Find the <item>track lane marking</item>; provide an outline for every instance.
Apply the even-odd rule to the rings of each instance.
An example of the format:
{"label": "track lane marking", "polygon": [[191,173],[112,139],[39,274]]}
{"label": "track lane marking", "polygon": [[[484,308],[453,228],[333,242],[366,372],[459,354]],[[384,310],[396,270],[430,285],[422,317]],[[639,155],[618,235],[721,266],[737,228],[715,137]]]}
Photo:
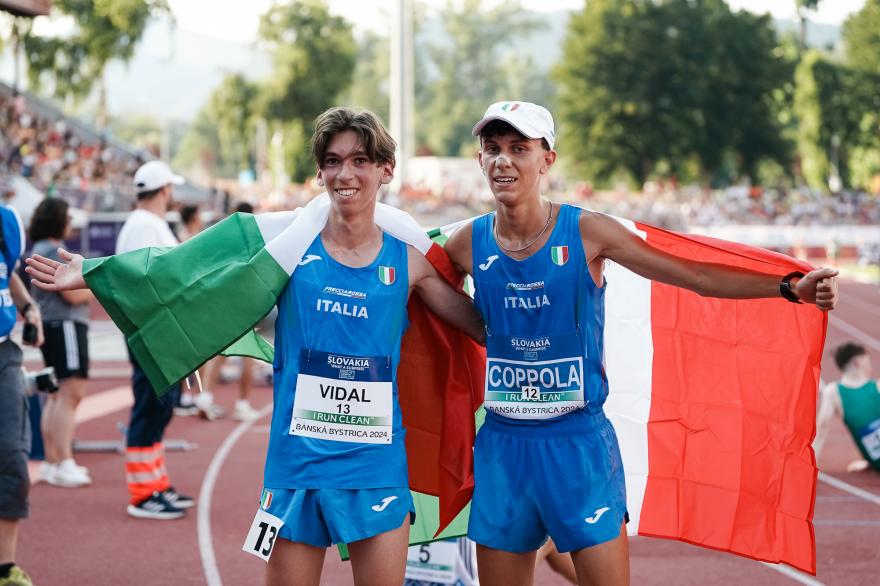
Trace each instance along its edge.
{"label": "track lane marking", "polygon": [[866,302],[862,300],[848,296],[845,301],[845,305],[848,307],[853,307],[872,314],[880,315],[880,305],[874,303]]}
{"label": "track lane marking", "polygon": [[779,564],[773,564],[766,562],[760,562],[761,564],[782,574],[790,578],[795,581],[808,586],[825,586],[825,584],[807,574],[803,573],[788,566]]}
{"label": "track lane marking", "polygon": [[250,429],[254,424],[272,411],[271,403],[258,411],[257,415],[254,419],[240,423],[227,437],[217,450],[208,467],[199,492],[197,519],[197,535],[200,555],[207,586],[222,586],[222,582],[214,551],[210,520],[212,496],[219,473],[229,454],[242,435]]}
{"label": "track lane marking", "polygon": [[829,317],[829,323],[849,335],[857,339],[877,351],[880,351],[880,341],[861,330],[857,327],[842,319],[833,315]]}
{"label": "track lane marking", "polygon": [[96,393],[88,395],[82,399],[76,410],[75,417],[75,424],[81,424],[102,417],[111,413],[131,407],[134,401],[130,383]]}
{"label": "track lane marking", "polygon": [[880,496],[868,491],[850,484],[820,471],[818,474],[818,479],[833,487],[879,506],[880,506]]}

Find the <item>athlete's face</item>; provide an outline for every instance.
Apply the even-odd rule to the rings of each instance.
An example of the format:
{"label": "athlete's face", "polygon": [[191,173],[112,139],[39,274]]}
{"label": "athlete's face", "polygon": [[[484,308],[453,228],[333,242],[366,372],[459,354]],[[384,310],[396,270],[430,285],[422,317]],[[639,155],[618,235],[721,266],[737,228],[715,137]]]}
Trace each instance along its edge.
{"label": "athlete's face", "polygon": [[393,166],[389,163],[378,163],[371,160],[364,150],[356,133],[349,129],[333,136],[319,165],[317,175],[318,180],[323,182],[334,204],[349,210],[365,207],[374,201],[380,185],[390,183],[393,177]]}
{"label": "athlete's face", "polygon": [[866,353],[864,353],[852,359],[852,371],[862,377],[869,378],[872,374],[872,365],[870,355]]}
{"label": "athlete's face", "polygon": [[542,176],[546,174],[557,158],[555,151],[548,151],[543,148],[541,139],[528,139],[514,133],[481,139],[481,149],[478,156],[481,167],[497,200],[510,203],[522,197],[540,195],[540,185]]}

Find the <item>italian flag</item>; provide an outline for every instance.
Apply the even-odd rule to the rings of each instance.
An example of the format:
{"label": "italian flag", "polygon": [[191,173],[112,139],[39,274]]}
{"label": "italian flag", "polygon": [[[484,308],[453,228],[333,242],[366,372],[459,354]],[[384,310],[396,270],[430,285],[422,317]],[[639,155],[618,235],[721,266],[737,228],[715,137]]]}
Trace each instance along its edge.
{"label": "italian flag", "polygon": [[[675,539],[764,561],[783,562],[815,574],[815,541],[812,523],[817,473],[811,441],[815,431],[816,396],[827,315],[812,306],[791,304],[782,299],[725,300],[700,297],[688,291],[645,280],[611,262],[606,269],[606,368],[610,386],[606,410],[618,434],[626,472],[630,533]],[[148,249],[86,262],[85,279],[125,335],[156,389],[164,389],[237,340],[246,347],[253,325],[269,311],[307,249],[326,222],[330,200],[321,195],[300,211],[258,215],[237,214],[173,249]],[[411,324],[404,338],[398,377],[413,491],[420,492],[418,524],[411,533],[412,543],[428,541],[445,528],[441,536],[461,535],[466,529],[466,509],[473,487],[472,446],[485,375],[485,351],[430,313],[415,295],[408,306]],[[727,242],[673,233],[638,223],[619,220],[650,245],[678,256],[780,275],[809,267],[783,255]],[[465,222],[431,232],[433,243],[408,215],[379,203],[375,220],[383,229],[420,250],[450,282],[460,287],[461,279],[438,243]],[[568,251],[553,251],[550,258],[566,261]]]}
{"label": "italian flag", "polygon": [[[793,304],[782,299],[738,300],[703,298],[686,290],[647,280],[611,262],[605,272],[608,283],[606,299],[605,360],[610,390],[605,410],[616,428],[624,461],[631,534],[670,538],[770,562],[784,562],[815,575],[815,538],[812,521],[818,472],[811,443],[815,433],[817,393],[828,316],[811,305]],[[808,271],[811,267],[783,255],[730,242],[670,232],[643,224],[619,220],[653,247],[681,257],[780,275],[796,270]]]}

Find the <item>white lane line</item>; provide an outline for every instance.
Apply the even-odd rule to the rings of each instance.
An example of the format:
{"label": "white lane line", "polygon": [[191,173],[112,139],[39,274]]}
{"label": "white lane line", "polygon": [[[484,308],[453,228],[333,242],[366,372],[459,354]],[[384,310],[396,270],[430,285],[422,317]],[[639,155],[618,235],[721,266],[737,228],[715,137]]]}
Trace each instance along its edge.
{"label": "white lane line", "polygon": [[880,351],[880,340],[877,339],[864,332],[857,327],[842,319],[831,314],[829,323],[842,331],[855,338],[877,351]]}
{"label": "white lane line", "polygon": [[849,296],[845,297],[844,304],[847,306],[854,306],[862,310],[873,314],[880,315],[880,298],[877,303],[871,303],[862,301]]}
{"label": "white lane line", "polygon": [[824,584],[811,576],[784,565],[778,564],[772,564],[765,562],[760,562],[765,566],[778,572],[802,584],[810,586],[825,586]]}
{"label": "white lane line", "polygon": [[81,424],[130,407],[134,404],[134,399],[130,384],[126,384],[96,393],[88,395],[82,399],[75,413],[75,424]]}
{"label": "white lane line", "polygon": [[212,496],[219,473],[225,461],[232,449],[243,434],[257,421],[272,411],[272,403],[258,411],[258,416],[252,420],[240,423],[227,437],[216,452],[210,463],[200,488],[198,505],[197,528],[198,543],[205,577],[208,586],[223,586],[213,546],[210,517]]}
{"label": "white lane line", "polygon": [[854,486],[820,471],[818,475],[819,480],[824,482],[840,490],[865,500],[874,504],[880,506],[880,496],[858,487]]}

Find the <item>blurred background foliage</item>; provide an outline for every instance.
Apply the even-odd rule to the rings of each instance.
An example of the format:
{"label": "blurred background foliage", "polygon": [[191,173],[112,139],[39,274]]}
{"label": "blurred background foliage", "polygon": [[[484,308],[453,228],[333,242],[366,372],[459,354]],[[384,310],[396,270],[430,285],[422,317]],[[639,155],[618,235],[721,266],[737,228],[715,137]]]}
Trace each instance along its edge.
{"label": "blurred background foliage", "polygon": [[[782,35],[769,17],[731,9],[724,0],[592,0],[573,13],[559,33],[514,2],[490,5],[483,0],[463,0],[432,11],[415,1],[416,155],[469,156],[477,149],[469,130],[488,104],[499,99],[520,99],[546,104],[556,116],[565,171],[604,186],[621,180],[637,185],[655,177],[722,187],[747,177],[756,182],[801,182],[822,189],[834,175],[846,186],[863,186],[880,172],[880,0],[870,0],[842,26],[842,50],[809,47],[807,20],[820,1],[796,0],[800,29]],[[259,46],[270,56],[271,74],[255,81],[230,72],[184,131],[175,126],[173,151],[177,166],[202,165],[219,177],[234,177],[256,166],[254,138],[260,124],[267,137],[284,135],[280,156],[294,181],[303,181],[314,173],[306,144],[315,116],[329,106],[346,103],[370,107],[388,120],[389,39],[371,32],[356,35],[352,23],[331,13],[323,0],[277,3],[261,18]],[[96,90],[101,98],[97,126],[107,123],[104,72],[109,61],[130,59],[150,17],[163,14],[173,19],[164,0],[56,0],[54,9],[75,21],[75,33],[66,37],[35,36],[25,25],[11,27],[25,48],[31,85],[76,101]],[[145,130],[146,121],[133,118],[112,121],[116,136],[136,135],[126,125]],[[549,40],[560,46],[551,63],[547,61]]]}

